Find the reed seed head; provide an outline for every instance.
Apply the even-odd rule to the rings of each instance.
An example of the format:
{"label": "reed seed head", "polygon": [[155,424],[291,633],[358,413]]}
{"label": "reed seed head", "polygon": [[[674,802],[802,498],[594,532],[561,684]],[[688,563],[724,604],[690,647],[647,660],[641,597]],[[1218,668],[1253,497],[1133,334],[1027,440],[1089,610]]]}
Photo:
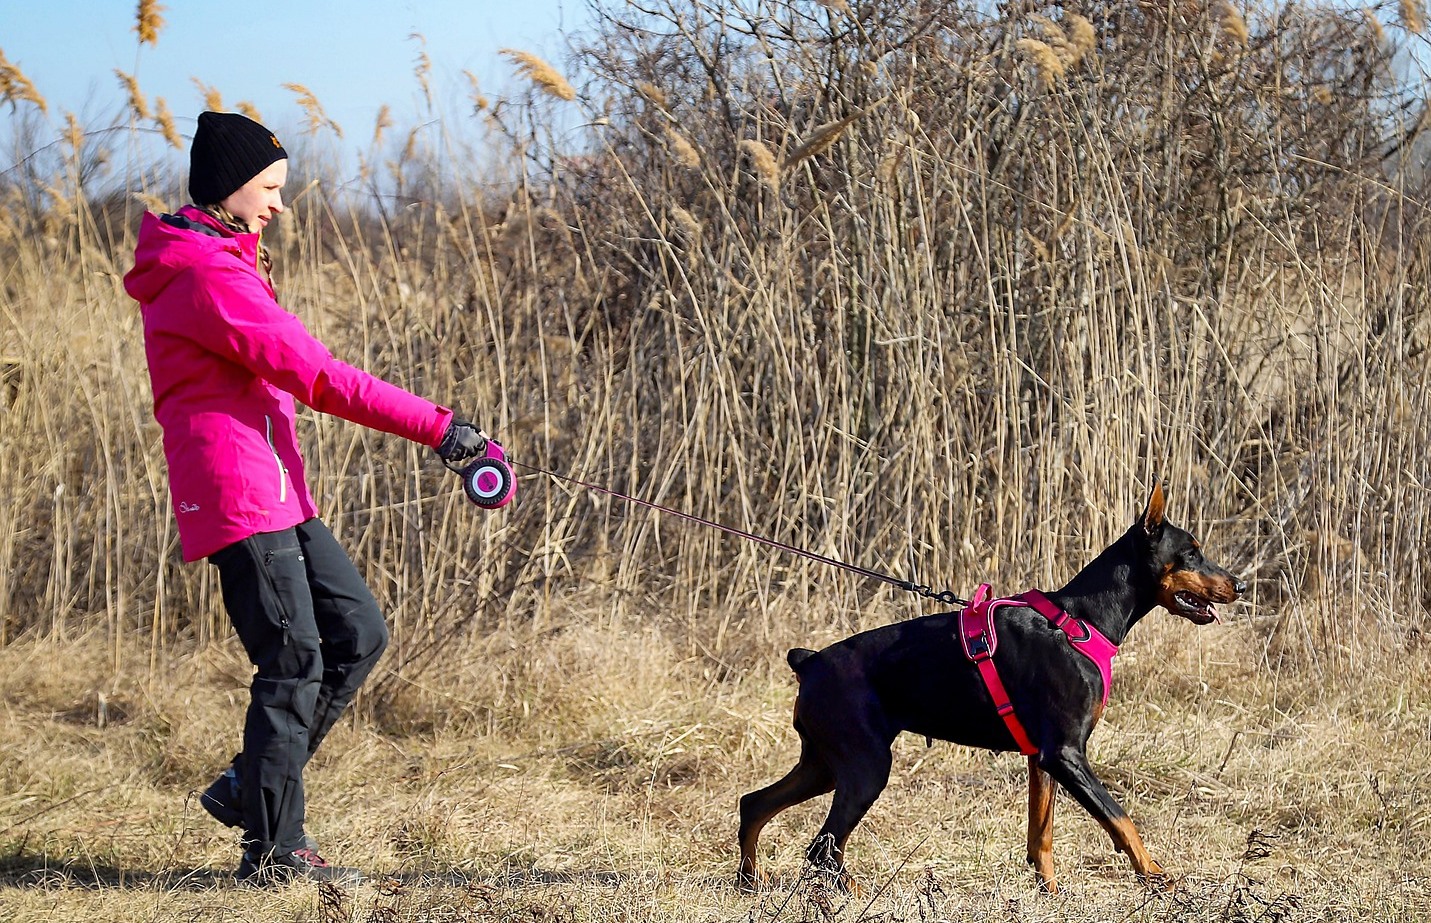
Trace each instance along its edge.
{"label": "reed seed head", "polygon": [[172,115],[165,100],[161,97],[156,97],[155,106],[155,121],[167,143],[177,150],[183,150],[183,141],[175,127]]}
{"label": "reed seed head", "polygon": [[216,87],[205,84],[196,77],[190,79],[203,98],[205,110],[220,112],[226,111],[219,91]]}
{"label": "reed seed head", "polygon": [[479,82],[475,74],[468,70],[463,70],[462,73],[468,82],[469,86],[468,96],[473,105],[473,113],[479,113],[489,107],[489,100],[480,90]]}
{"label": "reed seed head", "polygon": [[137,10],[136,23],[134,30],[139,37],[140,44],[156,45],[159,33],[165,25],[165,21],[162,15],[165,7],[154,0],[139,0]]}
{"label": "reed seed head", "polygon": [[698,151],[691,142],[674,127],[667,125],[665,131],[667,149],[674,161],[684,167],[695,168],[700,166],[700,157]]}
{"label": "reed seed head", "polygon": [[1221,0],[1220,7],[1219,28],[1222,38],[1230,44],[1243,48],[1247,47],[1249,36],[1249,31],[1245,19],[1241,13],[1230,0]]}
{"label": "reed seed head", "polygon": [[564,101],[575,100],[576,93],[569,83],[551,65],[532,53],[509,48],[499,50],[499,54],[507,57],[515,63],[518,74],[533,83],[539,90]]}
{"label": "reed seed head", "polygon": [[1082,61],[1095,53],[1098,43],[1098,38],[1095,28],[1087,18],[1077,13],[1065,13],[1064,20],[1067,26],[1067,34],[1070,42],[1076,52],[1078,61]]}
{"label": "reed seed head", "polygon": [[394,123],[391,116],[390,108],[385,104],[380,107],[376,117],[372,143],[374,147],[380,146],[385,130],[392,127]]}
{"label": "reed seed head", "polygon": [[737,147],[749,157],[753,170],[762,184],[773,191],[778,190],[780,183],[780,169],[776,157],[763,142],[753,139],[742,139]]}
{"label": "reed seed head", "polygon": [[788,169],[802,160],[820,155],[828,151],[851,124],[868,114],[884,103],[884,97],[875,102],[840,119],[821,124],[811,131],[791,152],[785,160],[784,168]]}
{"label": "reed seed head", "polygon": [[128,95],[130,107],[135,117],[140,120],[148,120],[153,117],[148,103],[140,89],[136,77],[116,69],[114,72],[124,87]]}
{"label": "reed seed head", "polygon": [[0,101],[9,102],[13,110],[17,108],[19,103],[26,102],[33,104],[43,112],[47,112],[47,103],[24,73],[17,66],[6,59],[2,51],[0,51]]}
{"label": "reed seed head", "polygon": [[690,241],[699,240],[703,230],[702,225],[690,212],[678,205],[671,205],[669,211],[672,219]]}
{"label": "reed seed head", "polygon": [[1039,85],[1045,89],[1053,87],[1065,74],[1066,70],[1063,60],[1049,44],[1035,39],[1023,38],[1016,41],[1016,49],[1036,68]]}
{"label": "reed seed head", "polygon": [[1410,32],[1419,34],[1425,30],[1426,26],[1425,10],[1421,0],[1399,0],[1399,13],[1402,24]]}
{"label": "reed seed head", "polygon": [[315,134],[324,127],[330,128],[338,139],[343,139],[343,131],[337,123],[328,117],[314,94],[306,86],[296,83],[284,83],[283,87],[296,94],[298,104],[304,111],[306,115],[306,125],[309,134]]}
{"label": "reed seed head", "polygon": [[653,105],[665,111],[669,111],[669,105],[667,96],[657,85],[642,81],[635,86],[639,95]]}

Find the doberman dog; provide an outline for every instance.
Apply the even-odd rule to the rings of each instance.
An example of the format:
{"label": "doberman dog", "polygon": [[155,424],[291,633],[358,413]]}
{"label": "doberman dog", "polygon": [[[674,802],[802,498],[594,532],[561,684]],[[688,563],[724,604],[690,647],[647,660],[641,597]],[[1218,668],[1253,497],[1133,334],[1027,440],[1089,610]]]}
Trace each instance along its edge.
{"label": "doberman dog", "polygon": [[[842,887],[854,887],[844,865],[846,840],[887,784],[892,765],[891,744],[900,731],[995,751],[1021,750],[975,665],[962,648],[960,614],[943,612],[858,633],[817,652],[796,648],[787,657],[800,682],[793,719],[802,744],[798,764],[779,781],[739,799],[740,885],[748,889],[764,884],[756,853],[760,830],[780,811],[834,790],[828,815],[807,855],[813,865],[835,874]],[[997,610],[998,643],[992,659],[1030,747],[1027,857],[1043,890],[1057,891],[1051,846],[1055,785],[1062,785],[1108,832],[1117,851],[1127,854],[1140,881],[1166,887],[1166,873],[1149,855],[1134,824],[1091,769],[1085,746],[1102,713],[1106,694],[1105,671],[1073,649],[1072,636],[1018,598]],[[1200,626],[1218,620],[1214,603],[1232,603],[1247,589],[1244,582],[1204,557],[1200,544],[1190,533],[1165,520],[1165,496],[1158,483],[1136,523],[1058,591],[1046,596],[1061,610],[1120,645],[1132,627],[1157,605]]]}

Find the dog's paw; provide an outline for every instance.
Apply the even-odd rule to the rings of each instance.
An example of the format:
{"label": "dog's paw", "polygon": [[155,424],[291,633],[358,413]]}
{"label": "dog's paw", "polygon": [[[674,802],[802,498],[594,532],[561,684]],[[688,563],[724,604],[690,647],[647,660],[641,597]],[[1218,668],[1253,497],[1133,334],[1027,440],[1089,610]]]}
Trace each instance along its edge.
{"label": "dog's paw", "polygon": [[767,889],[769,885],[769,877],[761,870],[748,870],[743,867],[737,874],[735,885],[738,891],[749,894],[754,894]]}
{"label": "dog's paw", "polygon": [[837,881],[839,889],[856,901],[863,900],[866,896],[866,889],[854,877],[843,871],[840,871]]}

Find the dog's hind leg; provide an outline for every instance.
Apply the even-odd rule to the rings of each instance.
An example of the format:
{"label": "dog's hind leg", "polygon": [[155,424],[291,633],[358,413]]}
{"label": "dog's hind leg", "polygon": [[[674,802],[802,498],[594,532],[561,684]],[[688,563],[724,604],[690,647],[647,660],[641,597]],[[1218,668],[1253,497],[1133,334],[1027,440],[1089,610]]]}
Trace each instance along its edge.
{"label": "dog's hind leg", "polygon": [[739,886],[750,891],[763,885],[764,877],[758,868],[757,845],[759,836],[764,826],[779,813],[790,807],[830,791],[834,786],[834,776],[823,762],[811,754],[807,743],[802,748],[801,758],[795,767],[784,777],[767,787],[745,795],[739,801],[740,824],[738,838],[740,851]]}
{"label": "dog's hind leg", "polygon": [[1160,865],[1152,859],[1131,819],[1094,773],[1083,751],[1070,745],[1052,753],[1039,756],[1040,765],[1054,777],[1108,832],[1117,850],[1127,855],[1139,880],[1155,887],[1164,887],[1168,884],[1166,874]]}
{"label": "dog's hind leg", "polygon": [[[838,873],[841,886],[853,891],[859,891],[845,868],[845,845],[850,834],[885,788],[893,763],[888,741],[882,743],[871,735],[869,740],[847,740],[835,769],[835,792],[829,813],[807,854],[812,865]],[[858,730],[851,728],[850,734],[861,736]]]}
{"label": "dog's hind leg", "polygon": [[1038,756],[1030,756],[1028,761],[1029,775],[1029,785],[1027,843],[1027,861],[1034,867],[1041,889],[1049,893],[1057,893],[1052,852],[1052,838],[1055,794],[1057,786],[1052,777],[1039,766]]}

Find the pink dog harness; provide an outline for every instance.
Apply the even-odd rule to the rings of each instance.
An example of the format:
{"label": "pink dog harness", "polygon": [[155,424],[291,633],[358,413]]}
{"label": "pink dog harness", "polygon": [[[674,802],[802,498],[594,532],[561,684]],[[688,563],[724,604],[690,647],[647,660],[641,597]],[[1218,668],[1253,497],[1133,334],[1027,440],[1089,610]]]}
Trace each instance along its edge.
{"label": "pink dog harness", "polygon": [[1065,634],[1076,651],[1090,659],[1098,668],[1103,681],[1102,704],[1106,707],[1111,685],[1111,664],[1119,648],[1090,623],[1073,617],[1053,604],[1041,591],[1033,589],[1014,597],[990,599],[990,584],[981,584],[975,592],[973,601],[959,614],[959,636],[966,655],[975,665],[1000,715],[1023,755],[1033,755],[1038,752],[1015,713],[993,660],[997,645],[997,631],[994,616],[998,608],[1010,605],[1028,606],[1041,614]]}

